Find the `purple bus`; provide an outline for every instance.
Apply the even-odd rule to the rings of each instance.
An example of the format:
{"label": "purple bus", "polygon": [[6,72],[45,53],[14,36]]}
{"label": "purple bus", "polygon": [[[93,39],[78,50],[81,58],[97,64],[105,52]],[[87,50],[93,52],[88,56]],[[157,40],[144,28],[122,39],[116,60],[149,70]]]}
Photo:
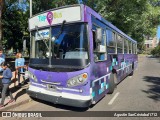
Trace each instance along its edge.
{"label": "purple bus", "polygon": [[113,93],[116,86],[119,82],[129,75],[133,75],[133,72],[136,67],[138,62],[137,57],[137,42],[128,36],[116,27],[109,22],[103,18],[97,13],[86,5],[81,4],[79,5],[65,6],[63,7],[49,10],[36,15],[29,19],[29,28],[31,35],[31,54],[29,64],[28,75],[30,82],[29,89],[28,87],[27,92],[31,97],[51,102],[55,104],[61,104],[70,106],[81,107],[87,107],[97,102],[104,96],[108,93]]}

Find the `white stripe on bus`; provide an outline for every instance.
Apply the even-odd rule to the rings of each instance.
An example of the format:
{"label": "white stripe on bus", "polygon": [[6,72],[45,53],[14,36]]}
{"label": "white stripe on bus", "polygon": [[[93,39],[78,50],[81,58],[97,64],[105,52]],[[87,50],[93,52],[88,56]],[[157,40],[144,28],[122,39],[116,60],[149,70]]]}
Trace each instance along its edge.
{"label": "white stripe on bus", "polygon": [[29,90],[34,92],[41,93],[48,95],[60,97],[65,98],[79,100],[90,100],[91,98],[91,96],[85,96],[73,94],[69,93],[63,92],[58,93],[58,92],[51,91],[41,88],[31,85],[29,86]]}

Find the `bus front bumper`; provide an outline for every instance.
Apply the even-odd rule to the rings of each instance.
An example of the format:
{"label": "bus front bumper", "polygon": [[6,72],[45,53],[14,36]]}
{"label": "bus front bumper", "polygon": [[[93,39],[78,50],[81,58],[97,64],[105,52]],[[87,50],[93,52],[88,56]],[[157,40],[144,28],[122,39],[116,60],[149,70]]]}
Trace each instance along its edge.
{"label": "bus front bumper", "polygon": [[28,91],[26,91],[28,95],[34,98],[40,99],[46,101],[56,104],[60,104],[70,106],[77,107],[86,108],[84,107],[89,107],[91,105],[92,101],[91,99],[89,100],[79,100],[75,99],[65,98],[61,96],[54,96],[46,94],[33,91],[32,91],[28,89],[26,90]]}

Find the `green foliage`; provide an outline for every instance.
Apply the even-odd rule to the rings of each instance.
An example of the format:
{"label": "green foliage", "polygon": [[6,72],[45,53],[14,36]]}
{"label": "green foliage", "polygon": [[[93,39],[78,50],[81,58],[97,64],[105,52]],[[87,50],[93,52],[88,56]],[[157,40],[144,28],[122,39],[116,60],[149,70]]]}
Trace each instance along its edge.
{"label": "green foliage", "polygon": [[4,11],[2,15],[3,21],[2,19],[3,27],[3,39],[2,43],[5,48],[6,49],[10,49],[12,47],[16,50],[22,50],[23,43],[22,38],[25,35],[29,35],[29,33],[27,29],[28,27],[28,13],[19,7],[19,3],[15,0],[9,1],[11,0],[6,0],[5,2]]}
{"label": "green foliage", "polygon": [[[158,6],[158,4],[157,0],[109,0],[87,0],[87,3],[85,3],[89,6],[97,12],[98,12],[106,19],[112,23],[124,32],[140,43],[143,43],[145,34],[146,35],[149,36],[155,36],[156,32],[157,25],[160,23],[160,6]],[[36,13],[53,8],[62,6],[66,5],[75,4],[77,3],[77,0],[47,0],[43,1],[35,0],[33,4],[34,4],[34,10],[32,10]],[[141,49],[143,45],[143,44],[138,44],[138,47]]]}
{"label": "green foliage", "polygon": [[[116,26],[125,33],[132,37],[133,39],[137,40],[139,44],[138,45],[139,49],[141,49],[143,45],[144,38],[146,35],[149,36],[155,36],[156,32],[157,25],[160,24],[160,4],[159,0],[87,0],[86,4],[99,13],[107,20],[109,21]],[[3,44],[6,48],[10,48],[12,47],[15,49],[22,49],[22,38],[25,34],[29,36],[29,33],[27,29],[28,28],[29,8],[29,0],[22,0],[27,7],[25,12],[24,9],[20,8],[17,0],[5,0],[5,5],[2,17],[3,19]],[[58,7],[64,6],[66,5],[77,4],[77,0],[33,0],[33,15],[34,15],[40,12]]]}
{"label": "green foliage", "polygon": [[158,46],[154,48],[151,52],[152,55],[158,57],[159,56],[160,58],[160,46]]}
{"label": "green foliage", "polygon": [[[160,17],[159,19],[160,13],[160,7],[158,6],[153,6],[150,2],[150,0],[109,0],[105,0],[101,1],[97,0],[97,6],[96,10],[104,17],[109,21],[110,21],[116,26],[124,32],[140,43],[141,43],[144,41],[144,37],[145,35],[150,36],[155,36],[156,34],[156,30],[157,26],[160,22]],[[139,48],[143,47],[142,46],[142,44],[138,44]]]}
{"label": "green foliage", "polygon": [[2,48],[2,35],[3,37],[2,30],[2,15],[4,7],[4,0],[0,0],[0,48]]}
{"label": "green foliage", "polygon": [[46,10],[53,9],[54,8],[63,6],[68,5],[72,5],[78,3],[76,1],[78,0],[33,0],[33,14],[38,14],[36,13],[42,12]]}

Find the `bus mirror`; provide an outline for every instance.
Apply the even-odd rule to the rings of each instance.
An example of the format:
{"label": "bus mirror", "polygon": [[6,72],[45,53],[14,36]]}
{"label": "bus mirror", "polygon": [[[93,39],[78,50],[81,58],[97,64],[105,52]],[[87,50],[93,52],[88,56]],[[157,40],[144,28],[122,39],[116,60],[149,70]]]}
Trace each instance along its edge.
{"label": "bus mirror", "polygon": [[98,45],[98,52],[102,53],[106,53],[106,46],[104,45]]}
{"label": "bus mirror", "polygon": [[101,28],[97,28],[96,31],[96,42],[99,43],[101,42],[102,38],[102,29]]}

